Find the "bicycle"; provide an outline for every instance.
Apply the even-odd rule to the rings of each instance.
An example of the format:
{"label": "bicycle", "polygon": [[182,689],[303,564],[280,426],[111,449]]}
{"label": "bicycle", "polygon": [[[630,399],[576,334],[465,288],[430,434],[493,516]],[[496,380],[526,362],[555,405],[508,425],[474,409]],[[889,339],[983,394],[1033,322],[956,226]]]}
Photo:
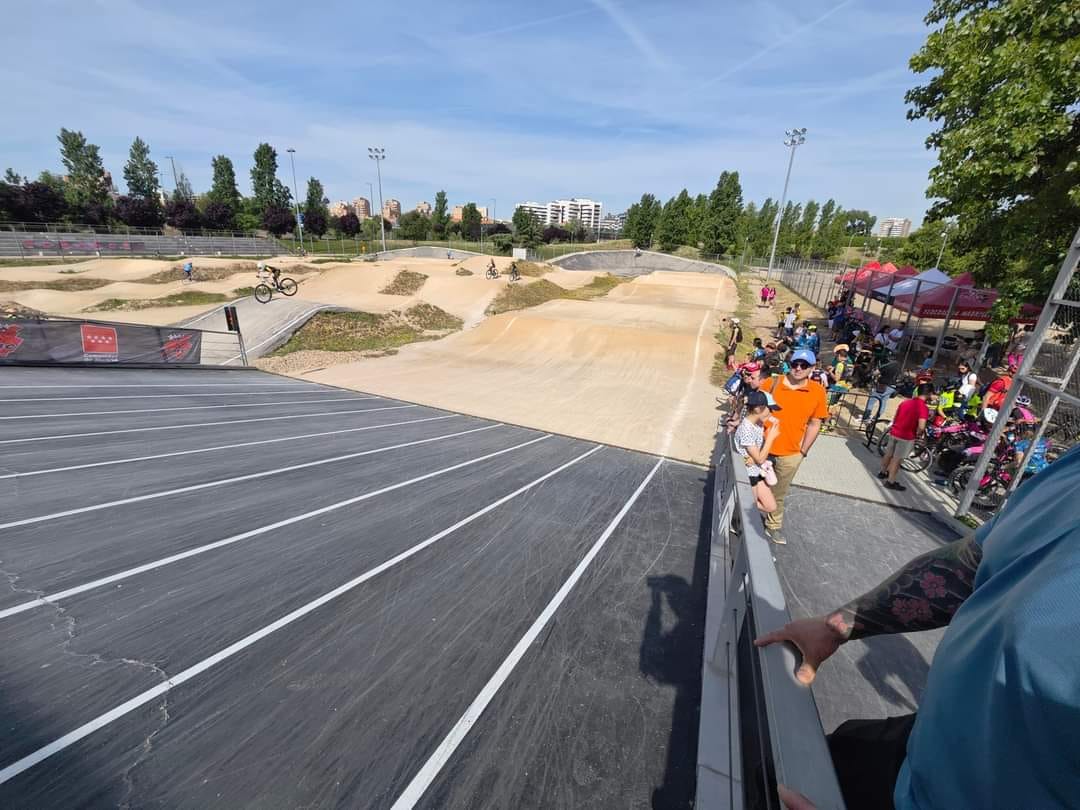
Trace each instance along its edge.
{"label": "bicycle", "polygon": [[485,276],[487,279],[492,280],[497,279],[499,276],[497,269],[493,267],[489,267],[486,271]]}
{"label": "bicycle", "polygon": [[516,266],[511,266],[509,277],[510,282],[520,281],[521,275]]}
{"label": "bicycle", "polygon": [[[925,438],[917,438],[914,442],[913,448],[909,456],[901,461],[901,468],[910,472],[921,472],[929,468],[933,460],[933,453]],[[889,430],[893,420],[881,418],[875,421],[867,431],[868,441],[868,447],[872,436],[876,431],[877,426],[881,423],[882,431],[876,442],[878,454],[884,457],[890,434]]]}
{"label": "bicycle", "polygon": [[263,282],[259,283],[255,288],[254,292],[254,296],[256,300],[263,304],[268,303],[271,299],[275,290],[286,296],[294,296],[298,290],[297,282],[291,278],[287,277],[281,277],[276,284]]}

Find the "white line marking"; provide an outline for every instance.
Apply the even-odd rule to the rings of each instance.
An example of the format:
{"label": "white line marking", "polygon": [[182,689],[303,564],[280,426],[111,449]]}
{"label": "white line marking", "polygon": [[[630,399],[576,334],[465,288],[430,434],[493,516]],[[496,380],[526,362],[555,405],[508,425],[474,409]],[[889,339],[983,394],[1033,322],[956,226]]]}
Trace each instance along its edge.
{"label": "white line marking", "polygon": [[[173,388],[202,387],[256,387],[289,384],[285,381],[270,383],[204,383],[158,384],[151,383],[141,384],[51,384],[29,385],[5,385],[5,389],[57,388],[62,389],[103,388]],[[309,383],[303,383],[292,386],[297,388],[310,387]]]}
{"label": "white line marking", "polygon": [[224,445],[97,462],[62,467],[0,475],[0,480],[33,476],[108,466],[211,452],[228,449],[292,441],[303,439],[375,430],[379,429],[456,418],[457,414],[441,416],[320,432]]}
{"label": "white line marking", "polygon": [[266,637],[298,620],[437,542],[449,534],[578,462],[602,447],[598,446],[489,505],[333,590],[298,608],[161,683],[143,692],[0,770],[0,785],[109,724],[235,655]]}
{"label": "white line marking", "polygon": [[56,418],[78,416],[93,416],[141,413],[154,413],[176,411],[186,411],[199,409],[242,408],[316,403],[326,401],[331,402],[375,399],[379,397],[367,396],[345,397],[312,399],[292,401],[213,405],[164,408],[135,409],[97,412],[83,412],[61,413],[9,416],[0,416],[4,420],[16,420],[38,418]]}
{"label": "white line marking", "polygon": [[269,470],[245,475],[131,497],[0,524],[0,529],[4,529],[45,522],[73,515],[99,511],[112,507],[147,501],[230,484],[259,479],[288,472],[315,467],[350,459],[461,436],[502,427],[502,423],[496,423],[491,425],[439,436],[392,445]]}
{"label": "white line marking", "polygon": [[504,683],[545,627],[659,469],[665,459],[661,457],[621,509],[512,650],[432,755],[424,764],[392,806],[390,810],[412,810]]}
{"label": "white line marking", "polygon": [[297,419],[301,418],[351,414],[419,407],[416,403],[372,408],[353,409],[342,411],[319,412],[271,417],[263,417],[235,420],[227,420],[203,423],[158,426],[91,432],[0,440],[0,445],[7,444],[100,436],[164,430],[178,430],[214,426]]}
{"label": "white line marking", "polygon": [[[293,394],[299,386],[291,386],[287,388],[256,392],[226,392],[204,393],[185,393],[122,395],[90,396],[56,397],[44,397],[0,399],[0,403],[69,401],[162,398],[199,397],[223,397],[262,396],[274,394]],[[331,391],[323,390],[314,390],[311,394],[337,393]]]}
{"label": "white line marking", "polygon": [[[55,606],[60,601],[164,566],[254,537],[276,529],[362,501],[462,467],[523,446],[519,445],[503,451],[427,474],[306,513],[246,532],[194,548],[61,591],[50,594],[0,611],[0,620],[38,607],[49,605]],[[590,450],[456,523],[393,559],[399,561],[436,542],[457,529],[489,512],[502,504],[573,465],[601,449],[603,445],[597,445]]]}

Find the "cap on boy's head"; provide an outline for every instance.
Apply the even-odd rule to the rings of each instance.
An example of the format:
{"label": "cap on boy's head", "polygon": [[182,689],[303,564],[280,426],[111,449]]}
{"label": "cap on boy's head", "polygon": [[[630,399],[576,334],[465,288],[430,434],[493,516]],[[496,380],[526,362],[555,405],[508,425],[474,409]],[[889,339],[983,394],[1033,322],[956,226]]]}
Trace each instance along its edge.
{"label": "cap on boy's head", "polygon": [[766,392],[760,391],[751,391],[746,396],[745,403],[748,408],[755,408],[763,406],[767,407],[772,411],[776,411],[781,410],[780,406],[776,404],[771,395]]}
{"label": "cap on boy's head", "polygon": [[814,353],[807,349],[799,349],[793,353],[790,362],[803,361],[807,362],[810,366],[814,366],[816,363],[816,357]]}

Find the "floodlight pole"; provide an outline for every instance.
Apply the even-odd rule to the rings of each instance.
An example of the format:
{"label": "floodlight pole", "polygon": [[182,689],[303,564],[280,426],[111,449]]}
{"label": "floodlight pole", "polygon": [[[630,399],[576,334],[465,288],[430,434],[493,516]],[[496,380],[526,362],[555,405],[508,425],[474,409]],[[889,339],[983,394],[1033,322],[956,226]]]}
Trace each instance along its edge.
{"label": "floodlight pole", "polygon": [[293,148],[287,148],[290,158],[294,189],[294,205],[298,232],[301,245],[301,251],[304,252],[303,225],[299,208],[298,187],[296,177],[294,155],[296,150]]}
{"label": "floodlight pole", "polygon": [[381,240],[383,253],[386,253],[385,224],[385,220],[383,214],[383,196],[381,184],[381,161],[386,159],[385,148],[377,147],[369,147],[369,158],[376,160],[380,206],[379,211]]}
{"label": "floodlight pole", "polygon": [[786,130],[784,144],[790,148],[790,156],[782,195],[776,216],[776,220],[766,279],[771,280],[780,226],[783,214],[795,152],[796,148],[805,142],[806,127]]}

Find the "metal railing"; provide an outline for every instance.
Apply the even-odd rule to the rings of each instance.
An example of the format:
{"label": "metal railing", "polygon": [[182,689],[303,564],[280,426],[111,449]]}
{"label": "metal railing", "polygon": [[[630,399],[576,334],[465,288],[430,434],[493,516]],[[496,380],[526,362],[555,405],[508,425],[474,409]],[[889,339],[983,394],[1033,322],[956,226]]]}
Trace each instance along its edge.
{"label": "metal railing", "polygon": [[106,235],[175,236],[195,236],[229,238],[235,237],[248,238],[266,238],[256,231],[203,229],[205,228],[187,229],[129,226],[121,224],[102,225],[68,222],[49,222],[37,223],[17,221],[0,221],[0,231],[8,231],[18,233],[69,233]]}
{"label": "metal railing", "polygon": [[780,808],[776,787],[779,782],[809,797],[819,809],[844,807],[814,697],[809,688],[795,680],[796,654],[788,645],[753,646],[753,638],[785,625],[790,616],[744,465],[733,452],[730,435],[721,431],[714,452],[713,514],[698,754],[696,807],[700,810],[738,810],[761,807]]}

